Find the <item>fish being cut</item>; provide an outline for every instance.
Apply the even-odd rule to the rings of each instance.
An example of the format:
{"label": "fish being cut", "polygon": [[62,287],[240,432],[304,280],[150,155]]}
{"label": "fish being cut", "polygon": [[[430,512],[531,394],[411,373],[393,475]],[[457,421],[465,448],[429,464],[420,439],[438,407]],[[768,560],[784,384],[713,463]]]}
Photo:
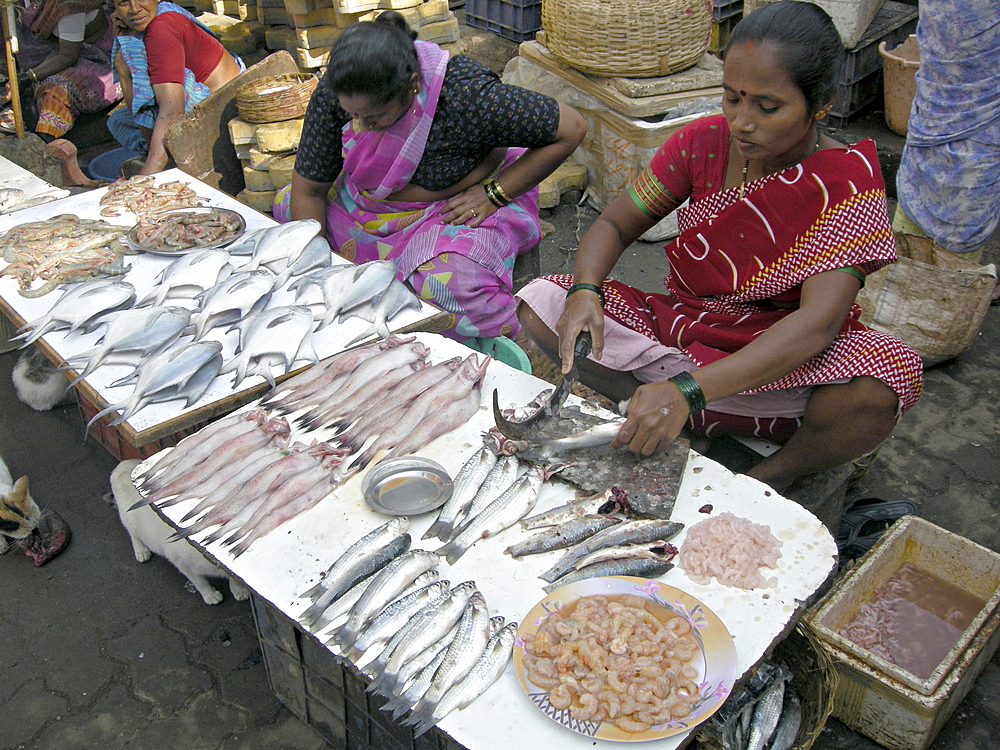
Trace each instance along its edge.
{"label": "fish being cut", "polygon": [[189,299],[222,282],[232,274],[234,269],[230,262],[229,254],[225,250],[217,249],[208,249],[178,257],[162,270],[156,279],[152,291],[139,302],[138,306],[153,305],[160,306],[169,298],[180,298]]}
{"label": "fish being cut", "polygon": [[135,299],[135,290],[132,284],[118,280],[99,280],[85,282],[67,288],[46,315],[26,323],[18,329],[13,339],[24,339],[19,348],[24,348],[50,331],[66,329],[71,332],[81,328],[85,329],[98,318],[108,312],[130,307]]}
{"label": "fish being cut", "polygon": [[274,388],[275,382],[272,366],[279,366],[281,375],[287,373],[296,361],[307,361],[315,364],[319,361],[311,341],[313,316],[309,308],[302,306],[281,306],[265,309],[239,322],[240,340],[236,356],[222,367],[220,375],[236,370],[232,388],[237,388],[244,379],[251,375],[261,375]]}
{"label": "fish being cut", "polygon": [[[59,370],[73,369],[78,371],[76,378],[70,382],[71,386],[84,379],[102,364],[138,363],[172,345],[178,340],[190,322],[190,312],[184,308],[157,306],[144,308],[134,308],[103,315],[96,322],[106,324],[106,329],[95,347],[78,353],[65,360]],[[81,363],[85,363],[83,370],[79,369]]]}
{"label": "fish being cut", "polygon": [[199,301],[199,309],[191,316],[195,339],[199,341],[210,328],[238,321],[265,307],[270,299],[274,283],[275,277],[269,270],[261,269],[252,271],[235,273],[196,297]]}
{"label": "fish being cut", "polygon": [[130,397],[118,403],[110,405],[95,414],[89,421],[85,430],[88,434],[93,422],[112,412],[119,411],[120,415],[108,424],[112,426],[125,421],[149,403],[185,398],[185,408],[197,401],[205,392],[211,382],[217,375],[222,363],[221,349],[222,345],[217,341],[194,343],[168,349],[148,359],[139,369],[135,389]]}

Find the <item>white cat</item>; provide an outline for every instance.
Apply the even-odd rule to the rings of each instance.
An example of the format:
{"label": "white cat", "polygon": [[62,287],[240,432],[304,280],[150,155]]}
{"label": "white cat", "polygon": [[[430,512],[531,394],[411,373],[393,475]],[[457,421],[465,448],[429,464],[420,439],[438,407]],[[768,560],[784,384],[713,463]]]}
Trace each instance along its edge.
{"label": "white cat", "polygon": [[18,399],[36,411],[46,411],[72,400],[73,392],[68,389],[68,381],[62,372],[58,371],[36,348],[32,347],[22,354],[16,362],[12,372],[12,380]]}
{"label": "white cat", "polygon": [[133,510],[128,509],[142,499],[131,478],[132,471],[141,462],[137,460],[127,460],[120,463],[111,474],[112,492],[122,523],[129,533],[137,562],[147,562],[153,552],[167,559],[192,583],[201,595],[206,604],[213,605],[222,601],[223,595],[211,585],[207,578],[228,578],[231,593],[238,601],[249,598],[249,590],[238,581],[230,577],[221,569],[213,564],[186,540],[167,541],[174,529],[159,517],[149,505]]}
{"label": "white cat", "polygon": [[35,530],[41,517],[40,510],[30,495],[28,488],[28,479],[25,475],[14,482],[4,461],[0,457],[0,554],[6,552],[12,541],[26,538]]}

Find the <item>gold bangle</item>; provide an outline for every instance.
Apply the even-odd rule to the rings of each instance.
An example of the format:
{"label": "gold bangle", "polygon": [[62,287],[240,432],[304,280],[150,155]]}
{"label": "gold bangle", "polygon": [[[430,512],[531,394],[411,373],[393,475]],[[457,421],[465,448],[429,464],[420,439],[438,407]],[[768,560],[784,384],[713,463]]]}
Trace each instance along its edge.
{"label": "gold bangle", "polygon": [[506,194],[502,187],[499,183],[497,179],[492,180],[492,184],[497,193],[500,197],[505,203],[510,203],[512,199]]}
{"label": "gold bangle", "polygon": [[507,205],[508,201],[504,201],[497,192],[495,182],[484,183],[484,189],[487,197],[494,206],[498,208],[501,208]]}
{"label": "gold bangle", "polygon": [[27,71],[28,74],[34,83],[38,83],[38,79],[37,75],[34,70],[29,68]]}

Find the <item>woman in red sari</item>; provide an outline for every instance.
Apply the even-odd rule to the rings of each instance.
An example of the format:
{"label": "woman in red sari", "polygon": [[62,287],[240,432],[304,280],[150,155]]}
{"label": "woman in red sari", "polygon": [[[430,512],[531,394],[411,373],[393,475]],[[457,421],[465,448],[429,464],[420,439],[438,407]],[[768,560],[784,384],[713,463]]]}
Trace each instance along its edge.
{"label": "woman in red sari", "polygon": [[[646,456],[667,446],[685,427],[695,434],[760,436],[784,446],[747,472],[782,492],[797,478],[852,460],[876,448],[891,432],[901,413],[919,398],[923,370],[918,355],[897,339],[862,326],[855,298],[866,275],[896,259],[875,145],[869,139],[848,148],[819,131],[817,125],[832,104],[842,43],[829,15],[812,3],[782,2],[765,4],[735,26],[725,54],[722,115],[702,118],[672,135],[637,179],[596,221],[580,241],[572,274],[538,279],[520,292],[519,319],[533,340],[568,372],[578,332],[591,332],[594,352],[581,367],[582,382],[617,402],[628,398],[627,417],[614,443]],[[664,293],[648,293],[608,279],[623,250],[687,198],[691,205],[678,210],[680,236],[665,248],[671,269]]]}

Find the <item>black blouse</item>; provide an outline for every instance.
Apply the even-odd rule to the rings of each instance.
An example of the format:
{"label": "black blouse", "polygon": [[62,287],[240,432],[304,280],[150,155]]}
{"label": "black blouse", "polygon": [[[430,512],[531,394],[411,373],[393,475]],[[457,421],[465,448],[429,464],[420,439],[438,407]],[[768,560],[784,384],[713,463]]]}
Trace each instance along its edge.
{"label": "black blouse", "polygon": [[[465,56],[457,55],[448,62],[439,100],[423,155],[410,183],[431,191],[444,190],[467,176],[495,147],[538,148],[555,142],[559,120],[558,102],[553,98],[515,86],[503,84],[497,75],[481,64]],[[343,166],[341,139],[343,127],[350,119],[322,81],[314,92],[308,105],[294,169],[305,179],[321,183],[332,182],[339,174]]]}

